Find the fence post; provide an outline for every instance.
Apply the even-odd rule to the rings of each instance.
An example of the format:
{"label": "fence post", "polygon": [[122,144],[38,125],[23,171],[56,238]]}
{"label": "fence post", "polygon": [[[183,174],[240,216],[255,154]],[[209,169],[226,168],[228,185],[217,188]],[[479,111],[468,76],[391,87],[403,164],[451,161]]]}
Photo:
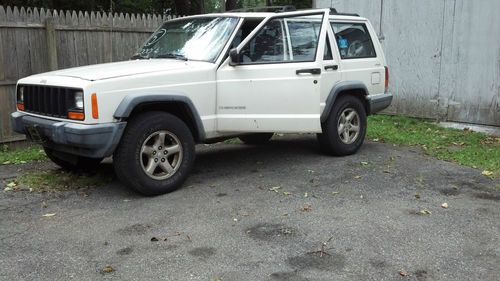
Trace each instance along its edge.
{"label": "fence post", "polygon": [[58,70],[57,49],[56,33],[54,25],[51,18],[47,18],[45,21],[46,36],[47,44],[47,51],[49,67],[49,70]]}

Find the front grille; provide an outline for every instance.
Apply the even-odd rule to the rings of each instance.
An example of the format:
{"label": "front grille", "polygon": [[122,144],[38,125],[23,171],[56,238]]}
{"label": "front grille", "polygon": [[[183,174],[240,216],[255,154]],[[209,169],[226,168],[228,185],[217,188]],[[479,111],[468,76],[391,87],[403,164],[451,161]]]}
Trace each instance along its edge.
{"label": "front grille", "polygon": [[49,86],[33,85],[18,85],[24,87],[24,101],[25,111],[38,114],[61,118],[67,118],[68,109],[71,109],[74,105],[74,93],[77,91],[82,91],[81,89]]}

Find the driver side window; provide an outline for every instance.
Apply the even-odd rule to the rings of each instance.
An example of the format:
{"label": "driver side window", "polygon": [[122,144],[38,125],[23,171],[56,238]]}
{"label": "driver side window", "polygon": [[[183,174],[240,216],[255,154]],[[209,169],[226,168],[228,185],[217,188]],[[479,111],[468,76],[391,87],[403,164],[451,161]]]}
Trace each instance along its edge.
{"label": "driver side window", "polygon": [[316,56],[322,19],[322,15],[312,15],[310,16],[301,16],[278,18],[273,19],[266,23],[258,33],[241,49],[242,64],[268,63],[293,62],[314,62]]}
{"label": "driver side window", "polygon": [[340,53],[341,59],[348,59],[371,58],[376,57],[376,54],[372,40],[368,31],[365,24],[361,23],[339,23],[331,23],[336,39],[335,37]]}

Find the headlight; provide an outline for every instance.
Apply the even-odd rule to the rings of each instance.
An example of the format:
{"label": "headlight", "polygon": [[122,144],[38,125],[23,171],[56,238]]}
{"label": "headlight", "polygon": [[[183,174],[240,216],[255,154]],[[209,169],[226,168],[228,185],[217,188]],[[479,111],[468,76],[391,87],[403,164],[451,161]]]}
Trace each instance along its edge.
{"label": "headlight", "polygon": [[18,101],[20,103],[24,103],[24,86],[20,86],[18,90],[17,102]]}
{"label": "headlight", "polygon": [[83,93],[82,91],[79,91],[75,92],[75,108],[79,109],[83,109],[84,106]]}

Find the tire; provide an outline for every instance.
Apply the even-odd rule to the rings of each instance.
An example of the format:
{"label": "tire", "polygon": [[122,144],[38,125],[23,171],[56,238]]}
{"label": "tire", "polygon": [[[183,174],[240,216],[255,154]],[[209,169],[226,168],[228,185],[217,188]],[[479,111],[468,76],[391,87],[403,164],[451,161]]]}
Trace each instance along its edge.
{"label": "tire", "polygon": [[[329,116],[326,122],[322,124],[322,133],[317,135],[322,150],[331,155],[342,156],[351,155],[357,152],[363,143],[366,134],[367,122],[366,111],[364,105],[360,99],[351,95],[345,95],[339,97],[335,103]],[[351,121],[346,117],[352,117]],[[357,125],[358,130],[355,129]]]}
{"label": "tire", "polygon": [[154,111],[139,115],[130,121],[123,135],[120,143],[113,156],[115,173],[122,182],[138,192],[150,196],[164,194],[175,190],[180,187],[187,177],[192,168],[195,158],[195,143],[190,130],[182,120],[170,113]]}
{"label": "tire", "polygon": [[55,151],[49,148],[44,147],[44,151],[50,160],[65,170],[75,172],[81,171],[84,172],[92,172],[97,170],[99,165],[104,158],[91,158],[80,156],[73,155],[62,152]]}
{"label": "tire", "polygon": [[271,139],[274,134],[275,133],[253,133],[255,134],[251,134],[240,136],[239,138],[243,143],[251,145],[259,145],[267,143]]}

